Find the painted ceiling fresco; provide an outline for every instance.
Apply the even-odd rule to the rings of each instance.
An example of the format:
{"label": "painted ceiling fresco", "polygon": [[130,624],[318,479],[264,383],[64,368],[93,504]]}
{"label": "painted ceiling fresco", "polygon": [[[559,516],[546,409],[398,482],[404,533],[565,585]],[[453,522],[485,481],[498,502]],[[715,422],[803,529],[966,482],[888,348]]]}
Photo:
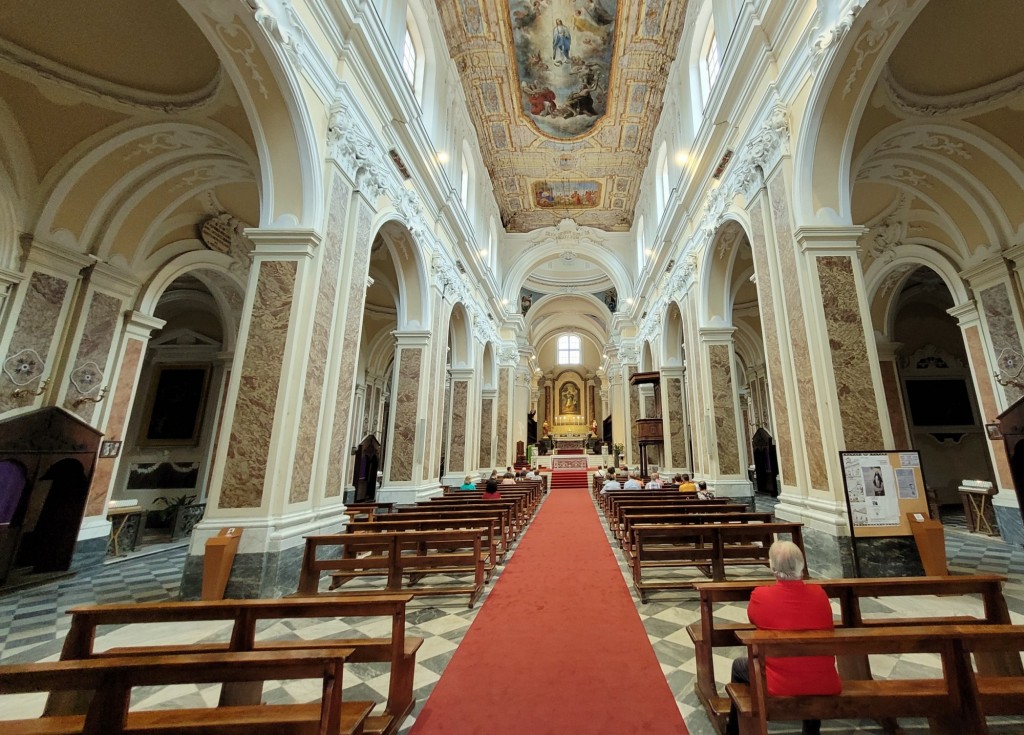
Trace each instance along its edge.
{"label": "painted ceiling fresco", "polygon": [[452,56],[457,65],[506,229],[515,233],[553,226],[565,218],[607,231],[629,231],[663,98],[665,80],[679,42],[687,3],[680,0],[436,0]]}

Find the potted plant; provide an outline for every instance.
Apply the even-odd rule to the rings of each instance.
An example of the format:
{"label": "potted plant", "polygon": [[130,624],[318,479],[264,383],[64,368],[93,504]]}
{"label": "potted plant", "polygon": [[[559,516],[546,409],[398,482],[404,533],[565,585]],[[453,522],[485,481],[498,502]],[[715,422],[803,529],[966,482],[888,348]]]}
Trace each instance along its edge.
{"label": "potted plant", "polygon": [[183,494],[176,497],[162,496],[156,498],[154,503],[158,505],[163,505],[162,509],[158,511],[160,527],[164,527],[172,529],[172,534],[178,523],[178,518],[182,509],[192,504],[196,499],[196,495]]}

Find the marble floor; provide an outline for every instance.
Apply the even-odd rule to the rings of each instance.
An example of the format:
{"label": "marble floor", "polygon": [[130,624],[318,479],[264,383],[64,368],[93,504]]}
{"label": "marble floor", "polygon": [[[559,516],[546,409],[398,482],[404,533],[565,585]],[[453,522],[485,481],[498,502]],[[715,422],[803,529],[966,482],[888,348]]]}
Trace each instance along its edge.
{"label": "marble floor", "polygon": [[[65,611],[78,604],[170,600],[176,597],[185,548],[174,548],[149,556],[116,561],[49,584],[0,597],[0,664],[52,660],[58,656],[69,621]],[[685,626],[700,617],[693,593],[656,593],[646,605],[632,597],[690,733],[705,735],[715,732],[694,695],[694,656]],[[426,639],[418,655],[415,682],[418,705],[402,729],[407,732],[482,605],[468,610],[462,597],[416,598],[408,609],[408,633]],[[956,516],[948,519],[946,537],[947,556],[952,573],[991,572],[1008,576],[1005,593],[1014,621],[1024,623],[1024,549],[1014,549],[997,539],[967,533]],[[379,619],[344,621],[299,620],[276,623],[261,632],[263,638],[298,637],[310,640],[338,633],[339,625],[348,629],[345,635],[378,635]],[[216,703],[217,686],[179,687],[137,690],[134,706],[149,708]],[[345,697],[384,701],[388,676],[378,665],[347,665]],[[175,627],[161,632],[161,640],[189,643],[225,639],[228,625],[221,623]],[[318,697],[319,689],[306,683],[266,683],[265,699],[272,702],[309,701]],[[904,676],[913,670],[935,669],[935,663],[922,656],[881,658],[872,664],[876,672]],[[872,613],[935,614],[922,608],[935,605],[901,597],[873,602]],[[21,696],[0,699],[5,717],[33,716],[41,711],[42,698]],[[131,625],[102,630],[97,648],[128,645],[140,642],[140,632]],[[823,731],[833,733],[881,733],[875,723],[828,722]],[[950,614],[979,612],[980,603],[944,599],[941,604]],[[731,657],[740,651],[726,651],[714,661],[719,682],[727,681]],[[1024,725],[1012,720],[996,724],[993,733],[1024,732]],[[744,606],[722,609],[722,617],[745,621]],[[906,732],[927,732],[923,722],[906,722]],[[581,723],[580,733],[600,732],[592,723]],[[628,569],[619,553],[621,571],[630,591]],[[800,728],[773,727],[772,732],[797,732]],[[488,590],[501,578],[499,570]]]}

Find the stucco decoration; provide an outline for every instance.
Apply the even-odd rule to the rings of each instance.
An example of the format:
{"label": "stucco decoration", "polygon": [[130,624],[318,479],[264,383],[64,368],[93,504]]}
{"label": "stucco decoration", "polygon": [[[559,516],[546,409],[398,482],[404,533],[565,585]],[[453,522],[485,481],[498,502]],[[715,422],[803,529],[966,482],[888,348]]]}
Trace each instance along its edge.
{"label": "stucco decoration", "polygon": [[510,0],[506,3],[485,3],[480,0],[436,0],[449,50],[459,72],[488,171],[501,172],[491,176],[502,219],[508,232],[525,232],[549,226],[569,216],[581,224],[609,231],[630,230],[641,182],[660,115],[668,72],[679,44],[688,2],[618,2],[614,0]]}

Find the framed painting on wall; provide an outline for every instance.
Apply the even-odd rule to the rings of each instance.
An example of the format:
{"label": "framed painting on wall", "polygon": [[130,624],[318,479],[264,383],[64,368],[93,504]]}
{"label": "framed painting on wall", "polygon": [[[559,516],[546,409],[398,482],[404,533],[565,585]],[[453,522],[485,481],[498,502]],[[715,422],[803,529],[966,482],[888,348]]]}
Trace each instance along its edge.
{"label": "framed painting on wall", "polygon": [[206,401],[210,369],[208,365],[163,365],[156,368],[143,419],[144,432],[139,439],[139,445],[152,446],[168,445],[175,446],[197,446]]}

